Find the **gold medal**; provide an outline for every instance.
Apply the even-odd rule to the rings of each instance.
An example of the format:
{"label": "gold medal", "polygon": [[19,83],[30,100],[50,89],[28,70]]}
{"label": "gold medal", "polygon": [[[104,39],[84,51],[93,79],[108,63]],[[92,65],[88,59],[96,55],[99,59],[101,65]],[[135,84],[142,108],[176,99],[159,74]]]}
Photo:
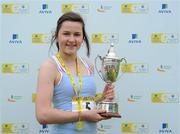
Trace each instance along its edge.
{"label": "gold medal", "polygon": [[80,131],[81,130],[84,128],[84,122],[82,121],[77,121],[75,125],[76,125],[76,130]]}

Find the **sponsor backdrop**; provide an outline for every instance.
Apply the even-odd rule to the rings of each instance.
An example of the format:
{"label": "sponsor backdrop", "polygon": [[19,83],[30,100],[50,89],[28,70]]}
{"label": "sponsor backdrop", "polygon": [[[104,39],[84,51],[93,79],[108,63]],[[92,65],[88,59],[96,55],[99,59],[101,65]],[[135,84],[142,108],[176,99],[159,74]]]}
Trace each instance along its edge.
{"label": "sponsor backdrop", "polygon": [[[180,69],[180,50],[179,46],[180,16],[180,1],[176,0],[110,0],[78,0],[74,1],[68,0],[45,0],[25,0],[1,0],[0,27],[0,107],[1,134],[7,134],[48,134],[49,130],[48,125],[39,125],[35,118],[34,105],[36,94],[37,75],[40,64],[49,56],[48,52],[50,44],[50,40],[56,26],[56,21],[64,12],[73,11],[80,13],[84,17],[91,45],[91,57],[88,59],[93,63],[97,55],[105,56],[109,47],[110,42],[114,42],[116,54],[120,57],[125,57],[129,63],[126,65],[122,63],[120,68],[123,75],[114,83],[116,91],[116,100],[119,105],[119,110],[122,116],[120,119],[115,119],[99,122],[97,130],[99,134],[169,134],[179,134],[180,108],[179,99],[180,87],[179,83]],[[95,70],[95,78],[99,93],[105,84],[101,79]],[[82,45],[79,55],[85,56],[86,51]]]}

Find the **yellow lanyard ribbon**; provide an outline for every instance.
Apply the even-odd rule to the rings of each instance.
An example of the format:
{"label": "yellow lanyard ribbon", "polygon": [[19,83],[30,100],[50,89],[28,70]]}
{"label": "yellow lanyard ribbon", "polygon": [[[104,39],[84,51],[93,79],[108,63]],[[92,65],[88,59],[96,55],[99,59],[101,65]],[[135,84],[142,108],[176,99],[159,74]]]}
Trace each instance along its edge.
{"label": "yellow lanyard ribbon", "polygon": [[59,53],[56,53],[56,56],[58,60],[61,64],[65,70],[65,71],[67,74],[70,80],[72,87],[73,85],[73,89],[74,91],[76,96],[79,97],[78,100],[78,111],[81,111],[80,99],[79,95],[82,89],[82,81],[80,72],[79,68],[80,69],[77,57],[76,59],[76,63],[77,69],[78,81],[79,89],[78,91],[74,80],[72,75],[70,73],[64,62]]}

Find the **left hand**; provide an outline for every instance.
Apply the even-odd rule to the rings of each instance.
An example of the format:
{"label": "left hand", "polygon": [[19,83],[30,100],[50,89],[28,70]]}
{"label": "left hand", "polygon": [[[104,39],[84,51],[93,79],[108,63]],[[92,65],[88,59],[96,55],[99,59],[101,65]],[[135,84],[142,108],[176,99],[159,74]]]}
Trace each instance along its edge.
{"label": "left hand", "polygon": [[114,98],[114,85],[112,85],[112,82],[108,82],[105,86],[105,87],[102,94],[103,99],[101,100],[106,101],[112,101]]}

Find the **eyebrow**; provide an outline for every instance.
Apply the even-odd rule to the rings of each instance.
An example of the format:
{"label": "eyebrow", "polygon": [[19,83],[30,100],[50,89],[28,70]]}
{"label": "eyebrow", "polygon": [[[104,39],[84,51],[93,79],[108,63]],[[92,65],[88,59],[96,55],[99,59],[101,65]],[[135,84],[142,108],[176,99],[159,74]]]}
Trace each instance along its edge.
{"label": "eyebrow", "polygon": [[[83,33],[79,31],[75,32],[73,33]],[[71,32],[69,31],[62,31],[63,33],[66,32]]]}

